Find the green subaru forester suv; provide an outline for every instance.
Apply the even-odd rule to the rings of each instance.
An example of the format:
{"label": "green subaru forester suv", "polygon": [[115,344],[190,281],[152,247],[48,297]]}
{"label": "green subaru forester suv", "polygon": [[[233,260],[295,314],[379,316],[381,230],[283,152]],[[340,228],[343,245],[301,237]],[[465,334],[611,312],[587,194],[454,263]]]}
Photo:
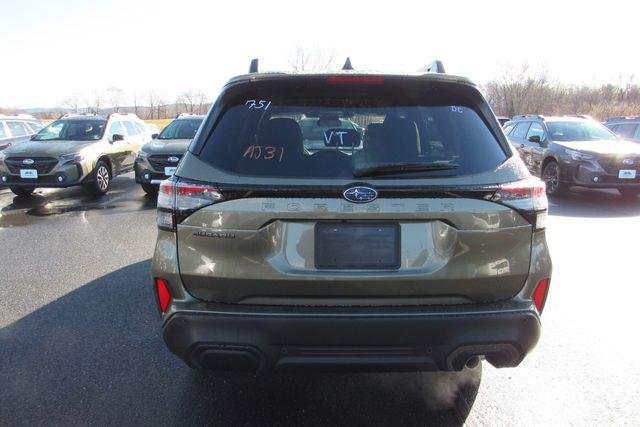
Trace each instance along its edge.
{"label": "green subaru forester suv", "polygon": [[[552,266],[545,238],[546,198],[543,182],[532,177],[511,147],[478,87],[466,79],[438,72],[410,75],[369,74],[343,71],[325,74],[252,73],[230,79],[207,116],[173,176],[160,185],[157,216],[158,234],[152,265],[154,293],[162,318],[163,336],[168,348],[193,368],[252,373],[311,369],[389,371],[459,370],[485,359],[495,367],[516,367],[537,343],[541,327],[540,319],[549,288]],[[322,131],[327,149],[308,148],[300,124],[313,120]],[[345,121],[356,123],[364,132],[342,126]]]}
{"label": "green subaru forester suv", "polygon": [[151,137],[142,120],[133,114],[114,114],[105,115],[81,114],[67,114],[42,129],[28,141],[0,152],[0,183],[10,187],[11,191],[20,196],[30,195],[36,188],[47,187],[59,188],[83,185],[96,195],[103,195],[110,189],[112,177],[132,170],[137,152]]}

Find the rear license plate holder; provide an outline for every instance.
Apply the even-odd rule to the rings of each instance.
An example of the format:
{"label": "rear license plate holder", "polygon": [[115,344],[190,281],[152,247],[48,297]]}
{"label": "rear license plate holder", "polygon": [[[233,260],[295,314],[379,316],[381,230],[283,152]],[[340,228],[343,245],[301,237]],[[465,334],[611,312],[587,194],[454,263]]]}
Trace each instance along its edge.
{"label": "rear license plate holder", "polygon": [[320,269],[345,270],[397,270],[400,266],[400,227],[398,223],[363,223],[341,222],[320,222],[315,225],[315,268]]}

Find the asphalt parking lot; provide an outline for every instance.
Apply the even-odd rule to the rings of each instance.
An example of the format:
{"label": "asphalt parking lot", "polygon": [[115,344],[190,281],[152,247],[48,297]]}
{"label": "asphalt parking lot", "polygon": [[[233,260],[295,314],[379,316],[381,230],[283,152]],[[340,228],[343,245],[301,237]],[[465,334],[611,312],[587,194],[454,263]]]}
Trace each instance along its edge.
{"label": "asphalt parking lot", "polygon": [[155,201],[144,194],[128,175],[114,179],[112,191],[104,198],[89,197],[82,188],[39,190],[33,199],[18,198],[6,190],[0,190],[0,425],[67,424],[73,425],[106,424],[331,425],[411,425],[500,425],[635,424],[640,418],[640,365],[637,338],[639,287],[640,198],[629,202],[608,191],[578,191],[564,198],[552,200],[547,234],[554,263],[552,286],[543,318],[543,335],[536,349],[519,368],[498,370],[487,365],[455,375],[433,373],[275,376],[253,383],[228,381],[192,371],[166,350],[160,336],[159,319],[153,302],[148,271],[155,238]]}

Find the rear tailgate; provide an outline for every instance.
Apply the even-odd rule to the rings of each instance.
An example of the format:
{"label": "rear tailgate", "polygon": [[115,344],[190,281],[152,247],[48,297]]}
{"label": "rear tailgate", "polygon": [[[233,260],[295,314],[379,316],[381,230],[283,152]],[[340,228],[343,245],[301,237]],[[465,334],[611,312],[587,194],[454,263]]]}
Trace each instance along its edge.
{"label": "rear tailgate", "polygon": [[[532,226],[511,208],[485,200],[466,198],[405,198],[381,199],[365,204],[355,204],[336,198],[243,198],[214,204],[195,212],[177,227],[180,271],[185,288],[195,297],[208,301],[254,304],[319,305],[376,305],[451,304],[502,300],[513,296],[522,288],[528,275],[530,259]],[[351,224],[398,225],[399,265],[373,269],[318,266],[317,224],[337,222]]]}

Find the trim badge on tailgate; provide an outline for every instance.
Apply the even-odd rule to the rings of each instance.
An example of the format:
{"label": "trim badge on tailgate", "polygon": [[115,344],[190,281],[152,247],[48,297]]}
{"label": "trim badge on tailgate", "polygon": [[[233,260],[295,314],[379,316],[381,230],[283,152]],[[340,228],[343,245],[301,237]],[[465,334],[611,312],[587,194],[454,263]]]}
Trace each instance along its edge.
{"label": "trim badge on tailgate", "polygon": [[373,201],[377,198],[377,191],[369,187],[357,186],[346,189],[343,193],[344,198],[349,201],[356,203],[365,203]]}

